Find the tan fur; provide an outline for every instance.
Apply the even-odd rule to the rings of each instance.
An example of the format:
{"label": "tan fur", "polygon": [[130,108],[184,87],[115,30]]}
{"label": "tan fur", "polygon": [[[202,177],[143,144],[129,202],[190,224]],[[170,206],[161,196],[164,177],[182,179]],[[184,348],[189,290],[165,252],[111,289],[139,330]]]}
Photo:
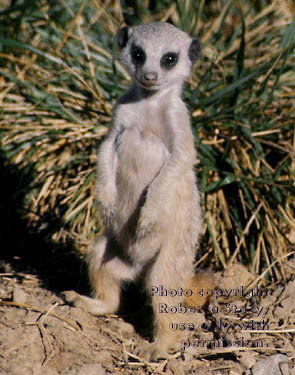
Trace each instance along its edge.
{"label": "tan fur", "polygon": [[[195,246],[197,242],[201,224],[201,212],[193,167],[196,159],[194,140],[186,107],[180,97],[183,81],[189,75],[192,63],[196,57],[189,58],[192,38],[171,25],[164,23],[152,23],[122,30],[118,37],[121,50],[121,58],[133,77],[133,82],[130,88],[118,101],[114,110],[112,126],[106,139],[101,146],[99,151],[97,172],[98,184],[98,199],[105,228],[104,234],[98,238],[89,251],[88,258],[90,282],[93,290],[93,299],[67,292],[67,299],[96,315],[115,313],[119,306],[121,281],[132,280],[144,275],[147,291],[153,286],[162,286],[167,289],[185,288],[189,286],[194,274],[193,266]],[[176,297],[155,295],[152,299],[155,323],[155,341],[144,354],[149,360],[167,356],[169,351],[177,349],[180,344],[180,334],[169,329],[169,322],[177,322],[179,314],[159,314],[159,303],[176,306],[178,302],[184,302],[183,296]],[[178,53],[178,62],[173,69],[163,69],[160,63],[162,56],[170,52]],[[144,66],[135,66],[131,59],[133,45],[142,47],[146,54]]]}

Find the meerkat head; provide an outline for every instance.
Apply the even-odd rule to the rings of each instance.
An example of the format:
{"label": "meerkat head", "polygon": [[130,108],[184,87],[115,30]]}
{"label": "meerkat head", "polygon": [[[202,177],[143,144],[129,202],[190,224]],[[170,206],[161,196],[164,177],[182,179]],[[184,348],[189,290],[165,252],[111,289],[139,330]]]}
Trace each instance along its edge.
{"label": "meerkat head", "polygon": [[163,88],[175,85],[181,85],[190,73],[192,64],[197,60],[201,52],[201,44],[197,38],[192,38],[184,32],[170,24],[163,22],[155,22],[132,27],[124,27],[120,29],[117,35],[117,41],[121,52],[120,57],[121,61],[126,67],[137,84],[149,90],[159,90]]}

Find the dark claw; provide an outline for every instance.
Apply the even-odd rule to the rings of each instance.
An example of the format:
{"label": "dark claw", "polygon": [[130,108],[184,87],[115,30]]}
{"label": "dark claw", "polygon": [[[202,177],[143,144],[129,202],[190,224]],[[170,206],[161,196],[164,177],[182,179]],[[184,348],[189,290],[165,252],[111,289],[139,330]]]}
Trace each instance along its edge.
{"label": "dark claw", "polygon": [[151,232],[151,227],[148,227],[144,228],[139,228],[136,233],[136,241],[140,241],[147,237]]}
{"label": "dark claw", "polygon": [[113,222],[114,214],[113,210],[111,208],[101,207],[100,208],[100,215],[102,219],[103,223],[106,227],[110,227],[111,226]]}

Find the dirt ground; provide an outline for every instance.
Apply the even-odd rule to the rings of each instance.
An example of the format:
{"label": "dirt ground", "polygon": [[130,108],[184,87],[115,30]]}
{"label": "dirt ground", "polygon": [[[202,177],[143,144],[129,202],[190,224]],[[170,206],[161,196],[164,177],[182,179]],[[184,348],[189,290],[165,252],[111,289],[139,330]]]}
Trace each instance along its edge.
{"label": "dirt ground", "polygon": [[[224,291],[216,295],[205,314],[200,312],[191,318],[197,328],[191,338],[182,343],[184,351],[158,363],[146,363],[137,356],[138,350],[147,344],[149,325],[145,316],[149,314],[149,310],[141,295],[131,297],[133,304],[127,303],[131,311],[124,311],[117,316],[95,317],[79,309],[65,303],[60,293],[50,290],[39,276],[29,273],[16,271],[11,264],[1,261],[0,266],[0,375],[57,375],[146,374],[203,374],[225,375],[245,374],[249,375],[270,374],[295,375],[295,283],[294,279],[295,261],[289,261],[286,265],[284,283],[278,283],[268,288],[242,290],[240,286],[247,285],[253,278],[242,265],[236,265],[222,274],[215,275],[217,285]],[[67,273],[62,276],[67,279]]]}

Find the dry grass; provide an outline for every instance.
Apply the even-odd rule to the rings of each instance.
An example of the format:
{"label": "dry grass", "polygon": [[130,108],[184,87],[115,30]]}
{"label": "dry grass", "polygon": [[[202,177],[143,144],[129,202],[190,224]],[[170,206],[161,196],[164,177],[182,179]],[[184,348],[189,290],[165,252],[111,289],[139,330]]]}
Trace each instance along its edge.
{"label": "dry grass", "polygon": [[[21,213],[27,218],[30,228],[39,232],[46,231],[57,243],[73,239],[80,252],[100,229],[94,192],[96,150],[107,131],[114,101],[128,85],[128,75],[118,61],[113,58],[113,38],[120,24],[154,20],[169,20],[190,33],[200,35],[204,48],[204,55],[200,64],[196,66],[184,94],[185,100],[192,113],[193,125],[199,157],[196,168],[202,193],[205,222],[199,264],[217,269],[226,268],[237,260],[248,265],[253,273],[257,274],[269,268],[264,277],[272,281],[283,278],[286,254],[294,249],[295,231],[295,104],[295,75],[294,70],[295,24],[287,7],[283,9],[281,1],[263,7],[263,2],[228,2],[224,7],[219,0],[194,4],[188,1],[173,2],[169,6],[162,0],[154,9],[150,1],[142,1],[142,8],[132,5],[123,8],[124,2],[95,0],[89,1],[52,2],[32,0],[1,11],[0,58],[0,135],[1,147],[8,168],[17,167],[24,177],[24,183],[19,186],[25,193]],[[270,267],[279,258],[283,259]]]}

